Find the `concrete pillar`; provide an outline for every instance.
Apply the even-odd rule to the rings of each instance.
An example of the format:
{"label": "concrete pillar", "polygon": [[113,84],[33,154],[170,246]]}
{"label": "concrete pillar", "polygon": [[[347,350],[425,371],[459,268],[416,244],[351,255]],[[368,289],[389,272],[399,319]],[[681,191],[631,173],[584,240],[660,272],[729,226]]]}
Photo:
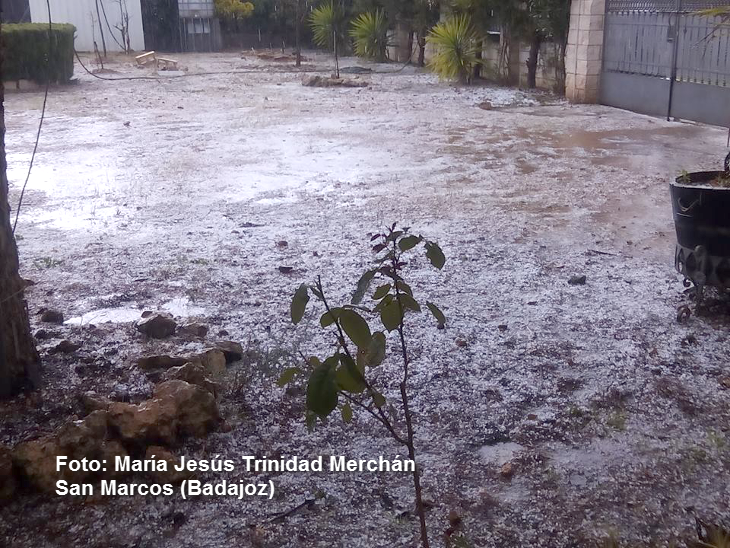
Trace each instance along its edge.
{"label": "concrete pillar", "polygon": [[599,98],[599,90],[602,61],[602,54],[605,11],[605,0],[572,0],[570,18],[570,23],[566,53],[566,98],[572,102],[581,103],[597,103]]}

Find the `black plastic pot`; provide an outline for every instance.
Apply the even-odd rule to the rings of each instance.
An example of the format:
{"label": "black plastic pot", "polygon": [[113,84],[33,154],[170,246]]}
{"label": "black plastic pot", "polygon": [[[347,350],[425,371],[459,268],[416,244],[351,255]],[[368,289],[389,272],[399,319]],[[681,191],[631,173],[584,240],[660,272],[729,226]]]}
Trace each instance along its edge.
{"label": "black plastic pot", "polygon": [[[730,189],[710,185],[711,181],[724,174],[721,170],[691,173],[678,178],[670,185],[677,242],[675,257],[675,268],[699,288],[709,285],[722,289],[730,289]],[[730,155],[727,156],[726,165],[730,162]]]}

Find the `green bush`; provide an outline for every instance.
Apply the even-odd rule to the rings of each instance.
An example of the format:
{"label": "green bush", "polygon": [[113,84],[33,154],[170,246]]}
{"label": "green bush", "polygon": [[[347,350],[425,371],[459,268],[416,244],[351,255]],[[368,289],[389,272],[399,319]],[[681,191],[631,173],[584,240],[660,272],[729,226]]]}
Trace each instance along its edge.
{"label": "green bush", "polygon": [[20,80],[32,80],[39,83],[52,82],[68,82],[73,75],[74,63],[74,42],[75,26],[68,24],[53,24],[50,34],[50,48],[51,58],[49,63],[49,26],[45,23],[25,23],[23,24],[3,24],[0,36],[4,59],[2,79],[7,81]]}

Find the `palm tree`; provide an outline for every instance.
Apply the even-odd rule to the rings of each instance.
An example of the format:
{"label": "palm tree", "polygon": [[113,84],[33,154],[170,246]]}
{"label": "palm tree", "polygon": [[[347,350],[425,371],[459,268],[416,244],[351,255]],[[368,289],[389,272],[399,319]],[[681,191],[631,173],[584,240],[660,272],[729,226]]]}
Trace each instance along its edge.
{"label": "palm tree", "polygon": [[363,57],[372,58],[379,62],[385,62],[387,54],[387,49],[389,45],[388,38],[388,23],[383,10],[375,10],[377,11],[362,13],[351,23],[350,35],[353,39],[355,48],[355,52],[358,56]]}
{"label": "palm tree", "polygon": [[335,59],[336,78],[340,78],[339,70],[338,47],[344,39],[346,19],[341,5],[336,4],[334,0],[329,0],[313,10],[310,16],[310,23],[313,33],[313,38],[316,44],[322,47],[333,48]]}
{"label": "palm tree", "polygon": [[471,82],[474,67],[478,62],[477,56],[479,40],[468,15],[464,14],[451,17],[436,25],[429,34],[428,41],[435,46],[436,52],[429,65],[442,79],[457,79],[459,83],[466,84]]}

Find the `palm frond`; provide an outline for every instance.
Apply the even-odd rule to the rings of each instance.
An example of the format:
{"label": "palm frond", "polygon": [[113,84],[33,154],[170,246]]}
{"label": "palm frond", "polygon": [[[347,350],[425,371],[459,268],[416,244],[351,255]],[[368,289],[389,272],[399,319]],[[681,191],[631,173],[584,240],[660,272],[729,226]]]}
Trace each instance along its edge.
{"label": "palm frond", "polygon": [[388,46],[388,23],[383,10],[377,10],[374,12],[368,12],[360,14],[351,24],[350,35],[353,39],[355,47],[355,54],[361,57],[373,58],[379,61],[385,60]]}
{"label": "palm frond", "polygon": [[314,42],[321,47],[332,48],[334,44],[334,39],[335,33],[341,34],[341,29],[343,18],[340,8],[331,0],[315,8],[310,14],[309,21],[313,34]]}
{"label": "palm frond", "polygon": [[478,61],[477,56],[478,50],[477,41],[477,35],[473,28],[469,16],[464,14],[447,19],[436,25],[430,32],[427,39],[435,48],[435,54],[429,64],[430,68],[443,79],[457,79],[464,84],[468,81],[474,67]]}

